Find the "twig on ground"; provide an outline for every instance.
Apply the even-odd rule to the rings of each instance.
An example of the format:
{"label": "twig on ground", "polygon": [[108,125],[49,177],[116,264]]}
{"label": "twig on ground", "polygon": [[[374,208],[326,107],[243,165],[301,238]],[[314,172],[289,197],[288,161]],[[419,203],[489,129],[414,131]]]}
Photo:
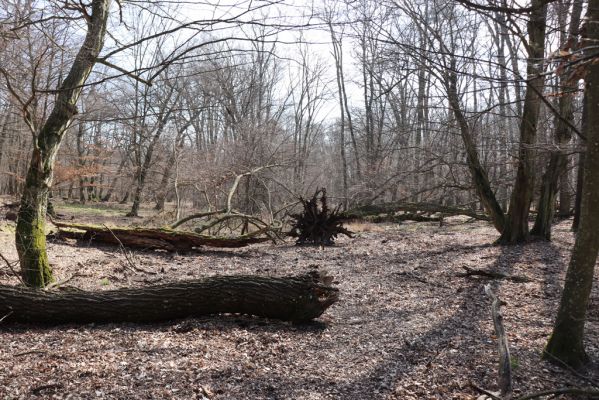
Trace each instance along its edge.
{"label": "twig on ground", "polygon": [[590,398],[599,398],[599,389],[588,388],[564,387],[566,388],[553,389],[542,391],[536,392],[519,397],[513,400],[529,400],[545,396],[553,395],[566,394],[572,394],[590,396]]}
{"label": "twig on ground", "polygon": [[36,388],[31,389],[31,394],[37,395],[41,393],[41,392],[45,390],[49,390],[60,389],[64,387],[64,385],[60,383],[52,383],[48,384],[45,384],[40,386],[34,387]]}
{"label": "twig on ground", "polygon": [[127,262],[126,266],[128,265],[130,269],[136,272],[140,272],[153,275],[156,275],[157,273],[153,271],[149,271],[139,267],[135,263],[132,253],[126,249],[122,242],[118,237],[108,226],[104,224],[104,229],[105,227],[119,244],[119,249],[124,256]]}
{"label": "twig on ground", "polygon": [[2,317],[0,319],[0,323],[7,318],[12,314],[13,314],[13,311],[10,312]]}
{"label": "twig on ground", "polygon": [[69,282],[76,277],[81,276],[83,275],[78,272],[76,272],[64,280],[57,281],[50,283],[44,287],[44,290],[50,290],[54,288],[57,288]]}
{"label": "twig on ground", "polygon": [[26,284],[19,273],[15,270],[12,263],[1,253],[0,252],[0,257],[5,263],[13,274],[14,276],[18,278],[20,282],[24,285],[26,285]]}
{"label": "twig on ground", "polygon": [[543,350],[543,355],[549,356],[552,360],[560,364],[560,366],[566,369],[574,375],[579,378],[589,383],[594,386],[594,387],[599,388],[599,382],[596,381],[582,374],[563,361],[552,354],[548,352],[544,351]]}
{"label": "twig on ground", "polygon": [[467,266],[461,266],[467,272],[455,274],[460,277],[480,276],[485,277],[492,279],[504,279],[519,283],[525,283],[534,281],[534,280],[524,276],[512,275],[494,271],[479,270],[470,268]]}
{"label": "twig on ground", "polygon": [[473,388],[482,393],[490,397],[495,400],[502,400],[502,398],[498,396],[497,395],[496,393],[489,391],[479,386],[472,382],[469,382],[469,385]]}

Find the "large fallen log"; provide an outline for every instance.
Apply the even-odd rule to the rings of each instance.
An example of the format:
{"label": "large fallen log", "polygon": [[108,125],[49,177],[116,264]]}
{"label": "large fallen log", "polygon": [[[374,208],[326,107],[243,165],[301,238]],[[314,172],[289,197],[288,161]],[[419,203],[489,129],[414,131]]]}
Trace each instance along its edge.
{"label": "large fallen log", "polygon": [[480,220],[490,220],[487,215],[478,213],[468,208],[460,207],[445,206],[436,204],[428,203],[394,202],[387,203],[366,205],[354,208],[343,213],[346,218],[353,219],[361,219],[367,216],[373,216],[381,214],[392,214],[400,212],[434,214],[441,214],[445,216],[454,216],[461,215]]}
{"label": "large fallen log", "polygon": [[60,229],[58,236],[80,240],[117,245],[122,245],[126,247],[148,249],[160,249],[170,251],[178,251],[185,252],[201,246],[228,248],[242,247],[251,244],[259,243],[271,240],[267,237],[257,237],[254,232],[235,237],[219,237],[203,235],[192,232],[175,230],[166,228],[136,228],[112,227],[51,221]]}
{"label": "large fallen log", "polygon": [[96,292],[75,290],[62,292],[36,290],[31,288],[0,285],[0,318],[5,318],[1,323],[14,322],[41,323],[45,324],[105,322],[151,322],[224,313],[237,313],[297,322],[307,321],[318,317],[330,306],[338,300],[338,289],[330,286],[331,278],[313,272],[304,276],[290,277],[238,276],[217,276],[198,280],[178,282],[139,288],[129,288]]}

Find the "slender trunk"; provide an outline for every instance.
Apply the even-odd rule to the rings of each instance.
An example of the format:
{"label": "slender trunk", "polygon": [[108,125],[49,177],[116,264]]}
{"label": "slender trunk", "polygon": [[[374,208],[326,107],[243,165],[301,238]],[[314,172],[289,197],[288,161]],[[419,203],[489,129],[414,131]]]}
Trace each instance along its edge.
{"label": "slender trunk", "polygon": [[138,168],[136,175],[136,186],[134,194],[132,207],[130,211],[127,215],[129,217],[137,217],[139,214],[139,209],[141,204],[143,191],[145,187],[147,174],[152,160],[154,150],[170,116],[170,111],[160,121],[157,129],[153,136],[144,156],[143,163]]}
{"label": "slender trunk", "polygon": [[344,206],[346,210],[348,206],[348,180],[347,161],[345,145],[345,118],[344,103],[342,79],[343,79],[340,68],[341,54],[342,49],[340,43],[336,37],[331,23],[329,25],[333,47],[333,52],[335,63],[336,79],[338,91],[340,114],[340,153],[342,165],[343,187]]}
{"label": "slender trunk", "polygon": [[542,0],[533,0],[531,4],[534,9],[531,13],[527,26],[528,32],[528,48],[527,84],[520,130],[520,141],[516,179],[511,198],[507,220],[498,243],[507,244],[519,243],[527,240],[529,236],[528,220],[530,204],[532,200],[535,176],[534,160],[535,154],[533,147],[536,141],[537,126],[541,103],[541,97],[544,84],[543,65],[547,7]]}
{"label": "slender trunk", "polygon": [[503,231],[505,224],[505,217],[502,209],[500,205],[497,201],[494,193],[490,185],[487,173],[481,164],[479,158],[471,133],[470,128],[466,119],[462,112],[457,92],[457,78],[454,72],[448,72],[447,79],[447,90],[449,102],[459,126],[462,139],[466,150],[468,166],[479,198],[485,210],[489,214],[494,226],[499,232]]}
{"label": "slender trunk", "polygon": [[577,232],[580,224],[581,206],[582,196],[583,192],[583,188],[584,174],[585,172],[583,167],[585,163],[585,152],[581,152],[579,156],[579,163],[577,173],[576,192],[575,199],[574,214],[573,223],[571,228],[573,232]]}
{"label": "slender trunk", "polygon": [[[530,234],[550,240],[551,236],[551,227],[555,212],[555,206],[560,178],[562,182],[561,197],[564,203],[560,202],[560,210],[568,212],[570,207],[567,192],[567,171],[568,157],[564,149],[570,142],[572,133],[566,121],[574,123],[573,103],[576,86],[567,83],[571,80],[568,73],[564,73],[559,77],[560,85],[559,90],[563,93],[559,99],[559,115],[556,119],[555,142],[557,149],[551,151],[549,164],[545,173],[542,178],[541,193],[539,200],[535,222]],[[579,26],[582,1],[578,0],[573,8],[568,38],[564,37],[561,41],[561,46],[576,37]],[[566,27],[564,20],[568,10],[560,11],[561,24],[561,31],[565,31]]]}
{"label": "slender trunk", "polygon": [[108,16],[109,0],[92,0],[92,13],[88,21],[88,30],[83,44],[79,51],[67,76],[60,87],[53,110],[39,132],[35,142],[23,192],[16,231],[16,245],[19,256],[23,280],[31,286],[42,287],[52,281],[52,273],[48,260],[46,249],[45,222],[49,192],[53,177],[55,158],[66,129],[77,112],[76,104],[84,84],[88,77],[103,46]]}

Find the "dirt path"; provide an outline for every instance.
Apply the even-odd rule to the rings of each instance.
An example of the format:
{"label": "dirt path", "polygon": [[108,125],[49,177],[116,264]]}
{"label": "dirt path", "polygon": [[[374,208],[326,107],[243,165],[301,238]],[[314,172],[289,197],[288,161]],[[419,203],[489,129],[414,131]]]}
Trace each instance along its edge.
{"label": "dirt path", "polygon": [[[0,325],[0,398],[108,398],[147,399],[152,398],[213,399],[476,399],[479,395],[469,385],[470,381],[488,389],[495,390],[497,354],[489,308],[482,287],[489,280],[456,276],[466,267],[488,269],[529,277],[531,282],[494,281],[494,290],[507,304],[503,309],[513,357],[515,388],[520,393],[575,384],[586,385],[570,373],[540,360],[540,352],[549,334],[573,238],[567,221],[557,226],[553,243],[536,242],[525,246],[499,247],[488,245],[497,237],[493,229],[484,223],[465,224],[454,221],[444,228],[425,223],[374,227],[374,231],[361,232],[356,239],[341,239],[336,247],[324,249],[265,244],[242,249],[210,251],[186,255],[157,252],[135,252],[136,264],[153,273],[144,274],[129,269],[122,254],[109,247],[93,248],[71,243],[50,243],[49,253],[59,280],[77,272],[82,275],[69,283],[76,287],[97,290],[219,274],[296,274],[316,267],[325,269],[335,276],[343,298],[317,322],[305,327],[241,316],[223,316],[153,325],[62,326],[55,328]],[[595,287],[587,330],[587,343],[592,359],[599,360],[599,293]],[[10,232],[0,232],[0,252],[15,259]],[[16,283],[2,267],[0,283]],[[599,381],[599,369],[596,365],[585,372]]]}

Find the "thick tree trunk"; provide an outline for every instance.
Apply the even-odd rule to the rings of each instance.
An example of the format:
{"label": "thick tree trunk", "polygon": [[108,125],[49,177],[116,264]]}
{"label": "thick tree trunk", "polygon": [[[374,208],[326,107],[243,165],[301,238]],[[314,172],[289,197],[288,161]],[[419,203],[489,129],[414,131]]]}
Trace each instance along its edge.
{"label": "thick tree trunk", "polygon": [[271,240],[267,237],[257,237],[255,233],[250,233],[236,237],[218,237],[202,235],[191,232],[180,231],[164,228],[131,228],[115,227],[111,228],[100,226],[80,224],[71,224],[54,221],[55,226],[61,228],[60,236],[93,242],[124,246],[133,248],[150,249],[156,249],[185,252],[197,247],[204,246],[227,248],[241,247]]}
{"label": "thick tree trunk", "polygon": [[55,324],[66,323],[151,322],[224,313],[238,313],[297,322],[303,322],[319,317],[324,311],[338,300],[338,289],[329,285],[331,277],[321,277],[317,272],[307,275],[295,277],[233,276],[216,276],[199,280],[178,282],[139,288],[130,288],[93,292],[75,290],[68,292],[51,292],[11,286],[0,285],[0,315],[4,317],[3,323],[12,322]]}
{"label": "thick tree trunk", "polygon": [[[591,62],[587,66],[585,89],[585,100],[588,113],[584,133],[586,138],[587,150],[584,166],[584,179],[582,189],[580,224],[567,273],[559,309],[553,332],[545,350],[552,359],[556,358],[575,368],[580,367],[588,361],[583,342],[586,314],[592,288],[594,271],[599,249],[599,236],[596,231],[599,223],[599,64]],[[590,0],[588,8],[588,19],[586,26],[589,43],[599,42],[599,0]],[[594,57],[597,57],[596,50],[588,49]]]}
{"label": "thick tree trunk", "polygon": [[528,217],[533,194],[535,176],[534,171],[535,152],[533,147],[536,141],[537,126],[544,83],[543,68],[543,63],[538,60],[544,60],[544,51],[547,5],[541,0],[532,0],[531,6],[535,9],[531,12],[527,26],[528,34],[528,50],[527,84],[520,130],[520,142],[516,180],[511,197],[508,215],[499,243],[506,244],[520,243],[527,240],[529,236]]}
{"label": "thick tree trunk", "polygon": [[65,131],[77,111],[76,106],[82,87],[91,72],[104,41],[109,5],[109,0],[92,0],[92,13],[88,22],[88,30],[83,44],[77,55],[67,76],[60,87],[53,110],[37,135],[23,192],[16,231],[16,245],[19,256],[23,280],[29,285],[43,287],[53,279],[46,252],[45,223],[47,203],[53,175],[55,158]]}

